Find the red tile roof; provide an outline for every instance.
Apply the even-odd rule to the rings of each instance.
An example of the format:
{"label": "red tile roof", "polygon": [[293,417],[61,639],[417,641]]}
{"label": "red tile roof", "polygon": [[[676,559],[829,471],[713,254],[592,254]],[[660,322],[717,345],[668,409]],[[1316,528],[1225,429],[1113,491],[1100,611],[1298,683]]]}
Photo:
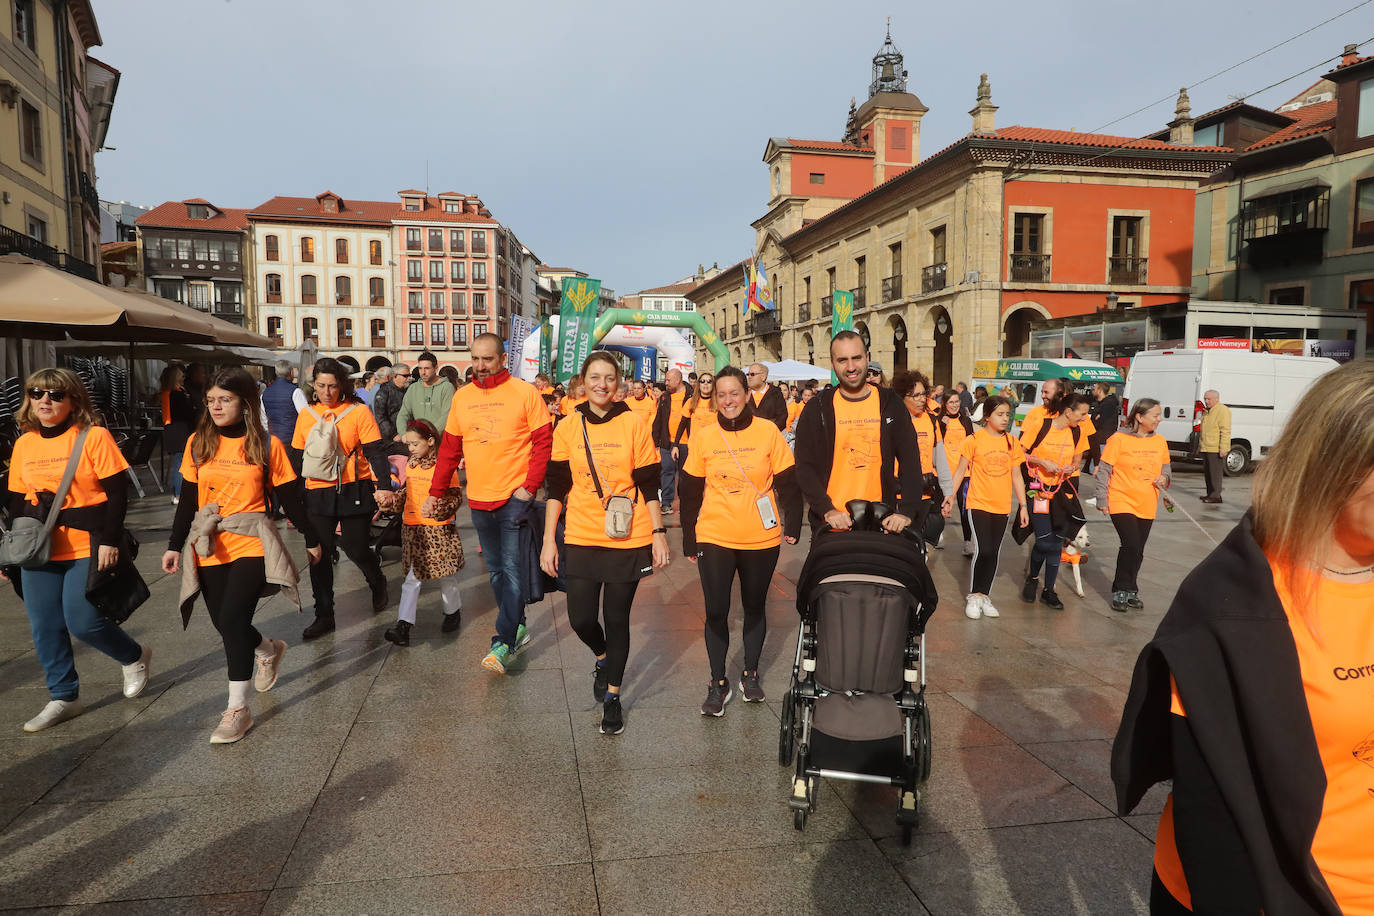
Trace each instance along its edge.
{"label": "red tile roof", "polygon": [[1245,148],[1245,153],[1320,134],[1334,129],[1338,103],[1336,99],[1289,110],[1283,114],[1295,119],[1294,123],[1280,129]]}
{"label": "red tile roof", "polygon": [[[499,224],[499,221],[490,216],[476,213],[450,213],[445,211],[443,202],[433,197],[425,197],[420,211],[407,210],[403,203],[392,205],[394,210],[393,219],[400,221],[429,222],[442,222],[472,224]],[[423,192],[411,192],[403,191],[399,194],[423,194]]]}
{"label": "red tile roof", "polygon": [[[201,198],[194,198],[184,201],[168,201],[139,216],[136,220],[136,225],[144,227],[195,229],[221,231],[240,231],[248,228],[247,209],[220,208]],[[189,215],[189,205],[203,205],[211,208],[210,219],[192,219]]]}
{"label": "red tile roof", "polygon": [[638,295],[642,296],[649,295],[684,295],[689,291],[697,286],[696,281],[688,281],[680,283],[656,288],[642,290]]}
{"label": "red tile roof", "polygon": [[872,154],[872,148],[847,143],[831,141],[800,139],[787,137],[785,141],[795,148],[820,151],[840,151]]}
{"label": "red tile roof", "polygon": [[426,192],[415,189],[405,189],[397,192],[399,196],[411,196],[418,195],[423,196]]}
{"label": "red tile roof", "polygon": [[302,221],[319,221],[339,223],[364,223],[388,225],[400,205],[394,201],[365,201],[341,199],[341,207],[338,213],[326,213],[320,203],[324,197],[331,196],[333,192],[326,192],[316,197],[275,197],[247,212],[251,219]]}
{"label": "red tile roof", "polygon": [[1342,62],[1331,72],[1335,72],[1359,65],[1374,59],[1374,55],[1369,56],[1357,57],[1347,62]]}
{"label": "red tile roof", "polygon": [[1232,152],[1226,147],[1186,146],[1148,138],[1135,138],[1028,127],[1016,125],[996,130],[993,135],[1001,139],[1030,141],[1099,148],[1139,150],[1164,150],[1202,152]]}

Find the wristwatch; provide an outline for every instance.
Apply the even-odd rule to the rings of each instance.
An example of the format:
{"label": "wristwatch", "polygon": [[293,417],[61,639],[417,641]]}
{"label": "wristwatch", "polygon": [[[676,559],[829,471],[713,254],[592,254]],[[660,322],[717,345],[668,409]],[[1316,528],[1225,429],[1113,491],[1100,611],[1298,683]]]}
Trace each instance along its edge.
{"label": "wristwatch", "polygon": [[652,534],[666,534],[668,530],[664,527],[660,527],[652,529]]}

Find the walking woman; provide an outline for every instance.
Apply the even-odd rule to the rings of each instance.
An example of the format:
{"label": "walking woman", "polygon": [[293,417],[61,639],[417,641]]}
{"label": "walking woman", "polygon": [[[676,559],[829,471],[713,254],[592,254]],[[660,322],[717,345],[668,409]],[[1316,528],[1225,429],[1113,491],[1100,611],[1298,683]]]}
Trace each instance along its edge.
{"label": "walking woman", "polygon": [[127,504],[127,464],[108,430],[101,426],[88,392],[71,370],[50,368],[33,373],[26,381],[26,397],[14,417],[23,433],[14,445],[8,477],[10,515],[46,519],[71,460],[77,462],[50,538],[50,560],[39,568],[19,570],[18,589],[23,599],[38,660],[44,671],[50,701],[23,729],[35,733],[81,714],[78,677],[73,658],[72,635],[121,664],[124,697],[137,697],[148,683],[151,652],[98,612],[85,595],[93,562],[101,572],[118,564]]}
{"label": "walking woman", "polygon": [[1111,519],[1121,541],[1112,586],[1111,609],[1119,612],[1143,608],[1137,581],[1146,542],[1156,515],[1160,493],[1171,485],[1171,469],[1168,443],[1156,431],[1161,421],[1161,407],[1156,399],[1142,398],[1132,403],[1125,427],[1111,436],[1103,448],[1096,474],[1097,507]]}
{"label": "walking woman", "polygon": [[160,378],[160,404],[163,429],[163,452],[169,457],[171,468],[172,501],[175,506],[181,496],[182,480],[180,468],[186,442],[196,418],[196,410],[183,386],[184,374],[181,366],[169,365],[162,372]]}
{"label": "walking woman", "polygon": [[[974,433],[974,426],[958,395],[954,393],[944,399],[937,414],[937,422],[939,429],[939,449],[943,451],[951,482],[953,471],[958,466],[964,441]],[[956,496],[964,544],[964,555],[970,557],[974,555],[973,535],[966,507],[968,484],[967,478],[963,485],[952,492]]]}
{"label": "walking woman", "polygon": [[715,377],[709,373],[702,373],[692,394],[683,404],[682,421],[674,434],[672,456],[675,461],[680,461],[684,452],[690,458],[691,441],[694,434],[707,428],[716,422],[717,412],[715,397]]}
{"label": "walking woman", "polygon": [[[1374,424],[1351,418],[1374,417],[1374,359],[1349,362],[1314,381],[1255,476],[1251,510],[1182,583],[1153,640],[1140,652],[1111,761],[1120,814],[1129,814],[1152,784],[1172,779],[1171,793],[1158,824],[1151,895],[1152,913],[1349,914],[1374,912],[1374,860],[1367,841],[1374,827],[1372,799],[1374,696],[1369,679],[1374,643]],[[1125,474],[1128,462],[1119,456],[1116,474]]]}
{"label": "walking woman", "polygon": [[[1028,573],[1021,592],[1021,599],[1029,604],[1036,601],[1038,590],[1041,603],[1057,611],[1065,607],[1054,590],[1059,569],[1064,539],[1056,533],[1052,511],[1053,501],[1063,488],[1076,492],[1075,472],[1081,467],[1083,455],[1092,445],[1080,427],[1089,413],[1090,402],[1087,396],[1069,392],[1056,397],[1052,417],[1033,430],[1023,430],[1020,442],[1026,454],[1030,491],[1026,494],[1034,537]],[[1045,584],[1040,589],[1039,576],[1043,566]]]}
{"label": "walking woman", "polygon": [[285,446],[265,430],[255,381],[243,369],[231,368],[216,372],[205,395],[207,407],[188,443],[180,472],[191,485],[179,503],[161,566],[168,575],[182,572],[181,603],[183,625],[188,624],[197,592],[203,595],[212,623],[223,641],[228,671],[228,704],[210,738],[212,745],[239,741],[254,724],[249,705],[250,687],[261,693],[275,686],[287,644],[264,636],[252,625],[259,599],[282,589],[300,608],[296,587],[298,575],[268,512],[269,496],[274,494],[288,517],[304,537],[310,564],[318,565],[323,551],[302,500],[302,487],[290,463]]}
{"label": "walking woman", "polygon": [[802,525],[802,497],[795,475],[793,455],[774,423],[754,418],[745,375],[739,368],[725,367],[713,380],[718,411],[715,424],[697,431],[682,475],[684,553],[697,556],[705,607],[705,638],[712,675],[701,714],[720,717],[734,694],[726,675],[732,587],[738,577],[743,611],[744,664],[738,685],[745,702],[764,702],[765,695],[760,682],[759,663],[766,634],[765,602],[784,536],[789,544],[796,544]]}
{"label": "walking woman", "polygon": [[[387,452],[374,417],[353,392],[347,368],[332,358],[322,358],[314,364],[312,403],[298,415],[292,443],[294,449],[303,450],[302,475],[305,479],[305,505],[327,560],[333,556],[336,544],[360,568],[371,592],[373,613],[381,612],[388,603],[387,586],[377,558],[368,545],[369,523],[378,505],[388,509],[394,502]],[[332,560],[310,565],[316,619],[301,634],[307,641],[335,630],[334,571]]]}
{"label": "walking woman", "polygon": [[[932,482],[938,479],[935,473],[935,450],[939,442],[939,431],[935,416],[927,404],[928,379],[918,371],[903,370],[896,373],[892,381],[892,387],[902,398],[915,430],[922,468],[926,470],[923,482],[924,487],[916,516],[912,522],[915,532],[924,532],[926,521],[932,508],[932,493],[938,491]],[[940,543],[937,537],[936,546]]]}
{"label": "walking woman", "polygon": [[463,548],[453,517],[462,502],[457,470],[452,473],[447,497],[441,501],[432,518],[420,512],[428,496],[437,464],[441,434],[426,420],[414,419],[408,425],[402,439],[410,454],[399,499],[403,505],[401,543],[402,549],[401,566],[405,576],[402,584],[397,623],[383,633],[385,638],[400,647],[410,646],[410,631],[416,621],[419,593],[423,581],[438,580],[444,613],[441,629],[445,634],[457,630],[461,622],[461,596],[458,574],[465,564]]}
{"label": "walking woman", "polygon": [[[1024,452],[1019,442],[1007,433],[1012,414],[1010,404],[1001,396],[989,398],[984,404],[983,427],[964,440],[952,484],[954,492],[958,492],[966,477],[970,480],[966,503],[976,554],[973,566],[970,592],[966,600],[965,615],[971,619],[1001,616],[988,597],[996,571],[1000,547],[1014,500],[1018,507],[1019,524],[1029,526],[1024,485],[1018,466],[1025,462]],[[952,492],[944,501],[941,512],[948,518],[956,501]]]}
{"label": "walking woman", "polygon": [[613,400],[620,381],[619,365],[608,351],[595,351],[583,363],[581,374],[589,398],[555,429],[546,479],[548,495],[540,564],[545,573],[555,577],[560,573],[556,528],[565,510],[567,611],[570,625],[596,657],[592,694],[602,705],[601,734],[617,735],[624,730],[621,690],[630,647],[630,613],[639,580],[669,563],[669,546],[659,510],[660,463],[648,428],[624,403]]}

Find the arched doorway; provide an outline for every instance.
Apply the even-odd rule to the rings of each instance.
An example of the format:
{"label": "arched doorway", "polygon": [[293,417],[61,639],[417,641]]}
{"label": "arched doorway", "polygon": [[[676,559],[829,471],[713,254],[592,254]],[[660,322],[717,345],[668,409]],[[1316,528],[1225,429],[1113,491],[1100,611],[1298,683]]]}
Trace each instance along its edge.
{"label": "arched doorway", "polygon": [[736,346],[734,350],[734,355],[733,364],[738,367],[742,362],[742,353],[740,347]]}
{"label": "arched doorway", "polygon": [[350,367],[353,372],[361,371],[361,367],[357,359],[351,355],[346,354],[337,357],[338,362]]}
{"label": "arched doorway", "polygon": [[1042,318],[1050,318],[1049,314],[1040,304],[1026,301],[1015,304],[1004,314],[1001,358],[1030,357],[1030,336],[1036,321]]}
{"label": "arched doorway", "polygon": [[748,352],[748,357],[750,364],[757,361],[757,351],[755,345],[750,344]]}
{"label": "arched doorway", "polygon": [[368,359],[365,365],[366,371],[373,372],[380,368],[394,365],[387,357],[380,355],[375,355]]}
{"label": "arched doorway", "polygon": [[953,322],[947,310],[942,306],[936,306],[930,312],[930,322],[933,351],[932,355],[931,376],[932,384],[943,385],[947,388],[953,384],[952,372],[953,356],[952,340],[953,334]]}
{"label": "arched doorway", "polygon": [[815,345],[813,336],[809,333],[805,333],[802,340],[805,353],[805,360],[808,364],[815,365]]}
{"label": "arched doorway", "polygon": [[889,329],[892,336],[894,353],[893,362],[893,369],[894,373],[908,370],[907,331],[904,321],[900,315],[893,315],[888,322]]}
{"label": "arched doorway", "polygon": [[872,350],[872,343],[869,330],[865,322],[856,322],[853,327],[854,331],[859,334],[862,339],[866,349]]}

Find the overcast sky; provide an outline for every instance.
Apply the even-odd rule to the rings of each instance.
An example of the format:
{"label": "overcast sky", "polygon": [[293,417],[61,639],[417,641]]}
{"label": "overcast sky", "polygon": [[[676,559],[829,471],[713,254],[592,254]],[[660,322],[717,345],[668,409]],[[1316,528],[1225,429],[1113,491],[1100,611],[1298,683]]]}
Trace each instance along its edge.
{"label": "overcast sky", "polygon": [[[200,196],[222,206],[252,207],[275,195],[313,196],[328,188],[346,198],[391,200],[402,188],[430,188],[475,194],[547,264],[577,267],[622,294],[676,281],[703,263],[731,264],[747,255],[754,236],[749,225],[767,206],[767,174],[760,158],[770,135],[840,140],[850,98],[866,99],[872,56],[882,43],[886,15],[909,72],[909,87],[930,109],[922,124],[921,155],[928,156],[967,133],[980,72],[989,72],[999,127],[1015,124],[1090,131],[1166,95],[1165,101],[1105,131],[1138,137],[1170,121],[1177,91],[1356,5],[1360,0],[1117,3],[1085,0],[878,3],[867,0],[517,2],[513,0],[93,0],[105,45],[93,53],[123,72],[107,143],[97,162],[101,198],[144,205]],[[1196,115],[1337,55],[1344,44],[1374,38],[1372,3],[1190,92]],[[1248,100],[1276,107],[1329,69],[1320,68]]]}

